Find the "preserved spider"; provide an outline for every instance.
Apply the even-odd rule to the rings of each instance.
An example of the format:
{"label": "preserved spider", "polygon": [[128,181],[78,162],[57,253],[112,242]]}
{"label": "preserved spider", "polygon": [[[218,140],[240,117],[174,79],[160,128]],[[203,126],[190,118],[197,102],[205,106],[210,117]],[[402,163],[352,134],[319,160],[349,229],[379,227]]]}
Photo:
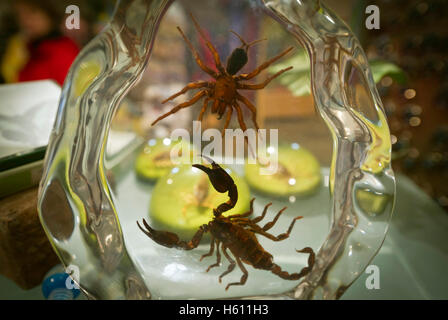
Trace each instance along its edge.
{"label": "preserved spider", "polygon": [[[261,215],[253,219],[247,217],[253,213],[253,203],[255,199],[251,200],[249,212],[224,217],[223,213],[233,208],[237,202],[238,196],[237,187],[229,174],[211,159],[204,157],[211,162],[212,168],[197,164],[192,165],[207,174],[214,188],[221,193],[228,192],[229,200],[213,210],[214,218],[207,224],[202,225],[189,242],[181,240],[175,233],[155,230],[143,219],[144,228],[137,222],[138,227],[150,238],[157,243],[165,247],[186,250],[192,250],[198,246],[204,233],[211,232],[211,243],[209,252],[201,256],[200,260],[213,254],[216,244],[217,262],[209,266],[206,272],[215,267],[219,266],[221,261],[220,246],[225,257],[230,263],[226,271],[219,276],[220,284],[223,277],[234,270],[236,263],[243,273],[239,282],[232,282],[227,285],[226,290],[232,285],[244,285],[248,277],[248,273],[243,262],[257,269],[268,270],[285,280],[297,280],[309,273],[314,265],[315,253],[309,246],[295,251],[309,254],[308,265],[298,273],[289,273],[282,270],[280,266],[273,262],[273,256],[262,247],[256,237],[256,233],[274,241],[282,241],[289,237],[296,221],[302,218],[301,216],[294,218],[286,232],[276,236],[267,232],[278,220],[281,214],[285,211],[286,207],[280,210],[272,221],[267,223],[262,227],[257,224],[264,218],[271,203],[266,205]],[[231,252],[235,260],[228,254],[227,249]]]}
{"label": "preserved spider", "polygon": [[181,28],[177,27],[178,30],[191,51],[199,67],[205,72],[215,79],[212,81],[202,81],[192,82],[186,85],[183,89],[161,102],[163,104],[193,89],[202,89],[195,94],[191,99],[176,106],[171,110],[156,119],[152,125],[184,108],[190,107],[202,98],[205,98],[198,119],[200,122],[211,100],[213,102],[211,112],[218,115],[218,119],[221,119],[227,109],[226,121],[222,133],[223,135],[230,122],[234,108],[236,111],[240,127],[244,131],[247,129],[239,102],[244,105],[252,112],[252,120],[257,130],[259,129],[256,119],[256,108],[252,102],[237,91],[240,90],[259,90],[264,88],[274,79],[292,68],[292,66],[285,68],[266,78],[266,80],[258,84],[245,84],[240,82],[256,77],[262,71],[291,51],[294,48],[290,47],[281,53],[262,64],[251,72],[237,75],[236,73],[242,69],[248,61],[247,53],[250,47],[255,44],[264,39],[254,41],[248,44],[244,40],[240,35],[233,31],[230,31],[238,37],[242,43],[242,46],[233,50],[227,61],[226,68],[222,65],[219,54],[211,42],[206,39],[203,31],[194,17],[190,15],[198,32],[204,40],[206,44],[213,56],[217,72],[204,64],[195,48],[185,35]]}

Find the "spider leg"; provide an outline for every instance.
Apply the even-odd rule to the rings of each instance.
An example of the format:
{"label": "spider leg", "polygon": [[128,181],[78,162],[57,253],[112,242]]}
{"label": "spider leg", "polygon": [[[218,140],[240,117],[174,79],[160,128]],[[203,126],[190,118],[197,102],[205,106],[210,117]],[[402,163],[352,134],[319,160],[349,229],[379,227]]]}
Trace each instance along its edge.
{"label": "spider leg", "polygon": [[219,276],[219,283],[223,282],[222,281],[222,278],[226,275],[233,271],[235,267],[235,262],[229,255],[226,250],[227,250],[227,247],[223,246],[222,247],[223,253],[224,255],[230,263],[226,271]]}
{"label": "spider leg", "polygon": [[220,249],[219,251],[220,242],[218,241],[216,241],[216,247],[217,257],[217,261],[216,263],[211,265],[207,268],[206,272],[209,272],[210,269],[216,267],[220,265],[221,260]]}
{"label": "spider leg", "polygon": [[214,99],[214,101],[212,105],[212,113],[216,113],[218,109],[220,101],[218,99]]}
{"label": "spider leg", "polygon": [[211,100],[208,98],[207,97],[204,101],[204,103],[199,115],[198,120],[198,121],[202,122],[203,116],[208,106],[208,102]]}
{"label": "spider leg", "polygon": [[245,97],[239,94],[237,94],[237,99],[242,102],[249,108],[252,113],[252,120],[255,126],[256,130],[260,129],[259,128],[259,127],[256,120],[257,111],[254,105]]}
{"label": "spider leg", "polygon": [[196,81],[198,82],[193,82],[186,85],[183,89],[169,97],[161,102],[163,104],[185,93],[190,90],[198,88],[206,87],[208,86],[208,82],[204,81]]}
{"label": "spider leg", "polygon": [[238,257],[236,257],[236,261],[239,267],[243,273],[242,278],[241,276],[240,282],[236,282],[230,283],[228,284],[225,290],[227,291],[228,290],[230,286],[235,285],[244,285],[246,282],[248,277],[248,273],[241,261]]}
{"label": "spider leg", "polygon": [[212,255],[214,251],[215,241],[215,239],[212,235],[211,240],[210,248],[209,252],[201,256],[201,257],[199,261],[202,261],[204,258]]}
{"label": "spider leg", "polygon": [[247,74],[242,74],[235,77],[236,80],[249,80],[253,78],[259,74],[262,71],[268,67],[273,63],[288,53],[294,48],[290,47],[284,51],[276,56],[265,62],[251,72]]}
{"label": "spider leg", "polygon": [[[240,108],[239,104],[235,101],[233,105],[235,108],[237,112],[238,120],[239,123],[241,128],[243,131],[244,133],[247,129],[246,124],[245,125],[244,119],[241,108]],[[245,140],[248,146],[249,146],[249,142],[248,137],[247,135],[244,135]]]}
{"label": "spider leg", "polygon": [[196,20],[190,12],[190,15],[197,30],[201,36],[204,40],[207,46],[211,52],[214,58],[215,64],[220,73],[226,73],[224,67],[223,67],[221,62],[220,57],[216,49],[213,45],[206,37],[203,31]]}
{"label": "spider leg", "polygon": [[202,239],[203,233],[207,231],[207,224],[200,227],[191,240],[187,242],[180,240],[178,236],[174,233],[165,231],[159,231],[154,229],[150,227],[148,223],[143,218],[143,223],[146,229],[142,228],[137,220],[137,224],[141,231],[145,233],[147,236],[160,245],[170,248],[174,248],[186,250],[191,250],[197,247]]}
{"label": "spider leg", "polygon": [[216,79],[217,75],[215,72],[204,64],[199,56],[198,52],[195,50],[192,44],[185,35],[180,27],[177,27],[177,28],[184,40],[187,44],[195,59],[198,65],[203,71],[207,73],[211,76]]}
{"label": "spider leg", "polygon": [[194,95],[192,99],[183,103],[182,103],[175,107],[170,111],[161,116],[154,121],[151,125],[155,125],[156,123],[170,115],[175,113],[181,109],[184,108],[188,107],[192,105],[205,95],[207,94],[207,91],[206,90],[202,90],[200,91]]}
{"label": "spider leg", "polygon": [[222,137],[224,137],[225,131],[228,127],[233,113],[233,109],[234,108],[230,107],[229,108],[227,115],[226,121],[224,127],[222,131]]}
{"label": "spider leg", "polygon": [[262,89],[268,85],[271,81],[279,76],[283,73],[293,68],[292,66],[281,70],[273,75],[269,76],[265,81],[259,84],[238,84],[237,89],[256,90]]}
{"label": "spider leg", "polygon": [[[244,122],[244,118],[240,107],[238,103],[235,101],[233,105],[237,111],[238,119],[240,126],[243,131],[243,132],[247,130],[246,124]],[[247,136],[245,136],[245,137],[247,141]]]}
{"label": "spider leg", "polygon": [[284,240],[289,237],[290,234],[292,230],[296,220],[298,220],[302,218],[301,216],[294,218],[288,229],[286,233],[281,234],[277,236],[275,236],[267,232],[257,225],[251,225],[252,229],[253,232],[264,236],[271,240],[276,241],[280,241]]}

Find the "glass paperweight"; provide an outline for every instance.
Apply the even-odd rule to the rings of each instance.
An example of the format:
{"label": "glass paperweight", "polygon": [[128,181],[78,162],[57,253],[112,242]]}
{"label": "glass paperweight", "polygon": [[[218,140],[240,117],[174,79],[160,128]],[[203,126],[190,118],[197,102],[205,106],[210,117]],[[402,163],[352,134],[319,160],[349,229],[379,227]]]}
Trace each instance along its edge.
{"label": "glass paperweight", "polygon": [[[39,215],[48,236],[63,265],[77,270],[75,280],[86,295],[93,299],[205,299],[238,298],[338,299],[364,270],[381,247],[391,218],[394,203],[395,181],[391,166],[391,142],[385,115],[364,51],[348,26],[319,0],[221,1],[120,0],[109,25],[84,48],[72,66],[63,88],[58,111],[45,159],[45,169],[39,192]],[[124,118],[133,128],[126,132]]]}

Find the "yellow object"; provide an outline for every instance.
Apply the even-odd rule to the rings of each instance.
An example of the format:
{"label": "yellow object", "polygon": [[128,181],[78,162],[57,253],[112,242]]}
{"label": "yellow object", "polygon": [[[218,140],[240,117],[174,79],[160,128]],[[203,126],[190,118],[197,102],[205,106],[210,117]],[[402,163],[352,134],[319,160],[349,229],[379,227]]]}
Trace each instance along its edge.
{"label": "yellow object", "polygon": [[299,195],[297,196],[313,194],[320,185],[321,179],[320,165],[318,161],[311,152],[295,143],[290,146],[282,145],[277,148],[269,147],[272,157],[276,152],[278,157],[276,173],[263,175],[261,171],[262,167],[259,162],[255,164],[245,163],[245,171],[246,179],[250,186],[260,192],[271,195],[283,197],[284,196]]}
{"label": "yellow object", "polygon": [[6,49],[5,53],[1,62],[1,73],[7,84],[8,83],[13,83],[18,81],[20,71],[21,71],[26,64],[29,58],[28,51],[26,47],[26,43],[22,35],[16,34],[9,39]]}
{"label": "yellow object", "polygon": [[74,92],[77,97],[81,96],[85,91],[94,81],[100,75],[101,71],[101,64],[93,59],[85,61],[81,63],[74,76]]}
{"label": "yellow object", "polygon": [[[182,237],[188,238],[192,236],[198,229],[201,225],[206,224],[213,219],[213,208],[217,208],[221,204],[228,201],[229,197],[227,193],[220,193],[216,191],[210,182],[208,176],[200,170],[189,165],[184,165],[175,168],[167,175],[159,179],[152,193],[150,207],[150,216],[154,227],[168,230],[177,233]],[[227,169],[238,189],[238,200],[235,207],[223,214],[225,216],[236,214],[241,214],[249,210],[250,200],[250,192],[249,187],[245,181],[233,171]]]}
{"label": "yellow object", "polygon": [[182,140],[176,141],[172,141],[167,138],[165,139],[153,139],[149,140],[137,157],[135,164],[135,168],[137,176],[148,181],[154,181],[170,173],[171,169],[177,165],[177,164],[171,161],[171,152],[175,153],[172,155],[177,155],[177,159],[175,159],[181,163],[190,163],[194,153],[194,147],[189,143]]}
{"label": "yellow object", "polygon": [[357,189],[355,193],[355,197],[357,204],[362,210],[365,214],[366,213],[371,216],[376,216],[382,214],[385,210],[388,203],[390,203],[391,195],[379,193],[368,189]]}

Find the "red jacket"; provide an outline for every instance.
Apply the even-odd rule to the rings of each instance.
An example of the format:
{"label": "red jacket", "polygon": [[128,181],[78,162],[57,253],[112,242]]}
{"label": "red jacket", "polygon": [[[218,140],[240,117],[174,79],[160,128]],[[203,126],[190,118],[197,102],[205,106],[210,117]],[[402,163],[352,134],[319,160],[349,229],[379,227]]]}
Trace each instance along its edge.
{"label": "red jacket", "polygon": [[62,85],[70,67],[79,52],[79,49],[75,42],[69,38],[64,36],[60,36],[43,39],[38,42],[35,42],[28,45],[30,59],[28,62],[19,74],[19,82],[49,79],[53,79]]}

